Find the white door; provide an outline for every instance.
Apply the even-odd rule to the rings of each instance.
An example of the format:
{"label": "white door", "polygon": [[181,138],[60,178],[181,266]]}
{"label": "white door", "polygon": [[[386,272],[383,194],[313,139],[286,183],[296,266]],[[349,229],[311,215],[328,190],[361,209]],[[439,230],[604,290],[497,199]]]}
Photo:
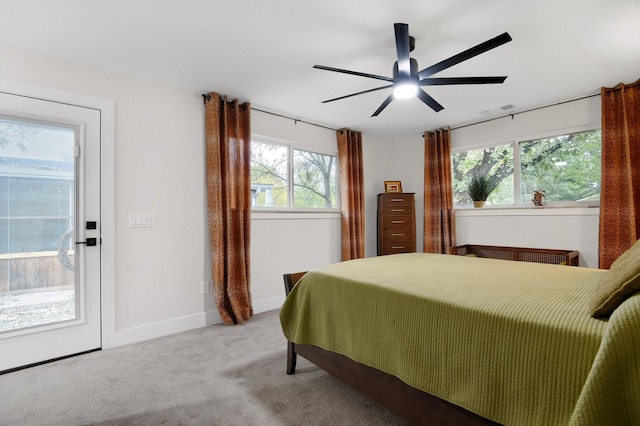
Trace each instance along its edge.
{"label": "white door", "polygon": [[0,372],[100,348],[101,344],[100,261],[100,111],[93,109],[0,92]]}

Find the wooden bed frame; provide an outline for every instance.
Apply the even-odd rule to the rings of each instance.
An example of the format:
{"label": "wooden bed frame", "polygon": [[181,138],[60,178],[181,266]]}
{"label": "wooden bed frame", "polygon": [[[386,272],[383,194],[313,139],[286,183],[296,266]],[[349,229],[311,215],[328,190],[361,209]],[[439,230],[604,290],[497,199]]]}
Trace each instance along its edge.
{"label": "wooden bed frame", "polygon": [[[361,393],[392,411],[413,424],[418,425],[431,425],[435,424],[448,426],[473,425],[498,425],[498,423],[487,419],[456,405],[408,385],[396,377],[376,369],[357,362],[345,356],[311,345],[297,344],[287,341],[287,374],[295,374],[297,354],[301,356],[342,381]],[[287,295],[306,272],[284,274],[285,291]]]}

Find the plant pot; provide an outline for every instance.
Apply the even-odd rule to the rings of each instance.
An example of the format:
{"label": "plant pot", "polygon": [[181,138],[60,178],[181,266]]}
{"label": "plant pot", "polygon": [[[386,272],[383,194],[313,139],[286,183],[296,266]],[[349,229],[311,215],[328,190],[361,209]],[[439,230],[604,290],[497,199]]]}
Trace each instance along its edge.
{"label": "plant pot", "polygon": [[487,201],[473,201],[473,204],[474,208],[481,208],[485,206],[486,202]]}

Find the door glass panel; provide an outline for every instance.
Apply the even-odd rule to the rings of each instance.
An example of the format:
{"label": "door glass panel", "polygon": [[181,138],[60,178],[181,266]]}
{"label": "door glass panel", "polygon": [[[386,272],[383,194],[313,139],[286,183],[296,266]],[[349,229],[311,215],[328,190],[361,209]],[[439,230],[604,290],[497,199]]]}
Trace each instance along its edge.
{"label": "door glass panel", "polygon": [[75,256],[74,225],[75,221],[75,185],[74,181],[75,129],[48,123],[38,123],[0,116],[0,334],[73,320],[78,317],[77,298],[78,293],[74,270]]}

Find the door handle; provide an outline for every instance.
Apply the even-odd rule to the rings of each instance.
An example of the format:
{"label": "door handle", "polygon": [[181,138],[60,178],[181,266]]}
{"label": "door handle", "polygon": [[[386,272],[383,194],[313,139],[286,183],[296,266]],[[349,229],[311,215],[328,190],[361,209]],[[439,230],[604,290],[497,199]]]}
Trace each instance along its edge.
{"label": "door handle", "polygon": [[77,242],[74,244],[84,244],[89,247],[90,246],[96,246],[97,244],[97,238],[87,238],[86,241]]}

